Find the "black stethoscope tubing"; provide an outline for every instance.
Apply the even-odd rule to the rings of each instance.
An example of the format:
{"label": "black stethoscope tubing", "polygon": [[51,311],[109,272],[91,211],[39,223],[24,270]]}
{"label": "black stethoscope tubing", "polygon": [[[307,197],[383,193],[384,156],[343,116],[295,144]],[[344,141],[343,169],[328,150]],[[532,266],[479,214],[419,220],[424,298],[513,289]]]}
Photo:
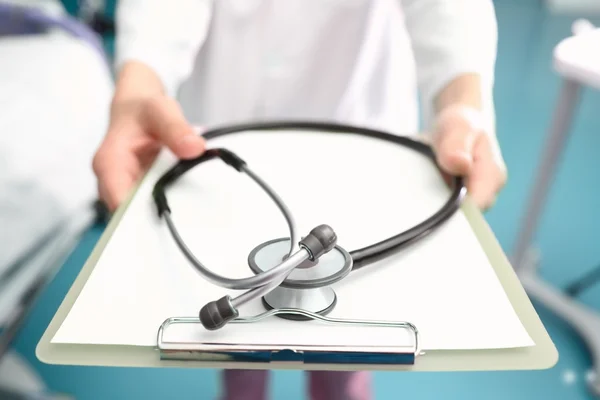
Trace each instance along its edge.
{"label": "black stethoscope tubing", "polygon": [[[308,130],[312,131],[345,134],[352,134],[381,140],[411,149],[429,158],[439,169],[443,173],[436,160],[435,154],[431,146],[423,142],[404,136],[400,136],[369,128],[329,122],[275,121],[268,121],[225,126],[207,131],[202,135],[206,141],[228,135],[256,131],[274,131],[278,132]],[[393,255],[408,246],[427,236],[449,219],[459,209],[467,191],[462,176],[453,176],[453,189],[449,198],[435,213],[418,224],[394,236],[362,248],[350,251],[350,255],[353,261],[353,271],[371,264]],[[166,211],[170,211],[165,192],[166,187],[173,183],[186,172],[203,162],[216,158],[220,158],[228,164],[239,170],[244,161],[228,149],[207,149],[202,155],[193,159],[180,160],[171,168],[159,178],[154,187],[153,196],[159,216],[163,215]]]}

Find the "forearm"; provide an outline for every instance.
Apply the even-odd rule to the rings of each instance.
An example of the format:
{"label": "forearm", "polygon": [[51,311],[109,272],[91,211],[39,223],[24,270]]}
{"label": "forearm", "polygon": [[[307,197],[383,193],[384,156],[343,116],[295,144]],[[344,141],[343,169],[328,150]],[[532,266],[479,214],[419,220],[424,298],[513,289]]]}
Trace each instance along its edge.
{"label": "forearm", "polygon": [[452,80],[440,90],[433,100],[434,106],[434,112],[437,114],[450,107],[455,106],[461,106],[466,108],[470,108],[482,111],[483,99],[481,80],[479,75],[472,73],[466,73],[458,76]]}
{"label": "forearm", "polygon": [[115,87],[115,93],[113,99],[113,105],[120,104],[134,100],[143,99],[165,94],[165,89],[160,79],[154,70],[147,65],[143,63],[135,61],[130,61],[123,64],[117,74],[117,79]]}
{"label": "forearm", "polygon": [[458,104],[475,108],[484,115],[491,130],[494,122],[493,89],[497,42],[497,28],[493,2],[489,0],[463,0],[459,1],[441,0],[401,0],[406,18],[408,32],[411,38],[417,69],[417,75],[424,120],[429,129],[434,122],[439,112],[452,104]]}

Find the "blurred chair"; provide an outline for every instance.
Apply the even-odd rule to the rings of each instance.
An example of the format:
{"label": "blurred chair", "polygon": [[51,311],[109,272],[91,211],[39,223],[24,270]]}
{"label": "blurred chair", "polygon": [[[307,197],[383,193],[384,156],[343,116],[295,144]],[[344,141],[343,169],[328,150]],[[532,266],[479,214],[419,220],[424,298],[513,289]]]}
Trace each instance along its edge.
{"label": "blurred chair", "polygon": [[550,188],[555,176],[555,171],[567,142],[576,109],[579,101],[580,93],[584,87],[600,90],[600,30],[582,19],[574,23],[572,28],[574,35],[561,41],[554,49],[554,69],[561,77],[563,81],[546,144],[518,235],[512,260],[513,265],[518,273],[527,292],[572,326],[585,342],[591,354],[593,366],[593,374],[590,383],[590,391],[600,398],[600,310],[593,310],[579,303],[573,296],[579,291],[594,283],[600,283],[600,272],[596,270],[581,279],[564,292],[550,286],[537,275],[538,258],[532,243]]}
{"label": "blurred chair", "polygon": [[0,399],[47,399],[64,398],[53,395],[43,396],[44,387],[33,371],[26,372],[25,364],[10,349],[11,343],[37,297],[75,246],[81,236],[96,220],[96,182],[91,165],[94,153],[107,129],[113,81],[109,64],[104,53],[101,40],[90,28],[67,15],[59,0],[0,0],[0,128],[0,251]]}

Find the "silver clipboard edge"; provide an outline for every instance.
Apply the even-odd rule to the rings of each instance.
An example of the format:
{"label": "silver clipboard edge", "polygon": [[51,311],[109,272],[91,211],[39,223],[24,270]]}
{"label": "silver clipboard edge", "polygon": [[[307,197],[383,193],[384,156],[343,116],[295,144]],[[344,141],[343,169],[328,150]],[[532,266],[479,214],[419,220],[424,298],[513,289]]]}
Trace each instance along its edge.
{"label": "silver clipboard edge", "polygon": [[414,324],[406,322],[336,319],[322,316],[301,310],[271,310],[254,317],[234,320],[230,322],[240,324],[257,322],[263,319],[280,314],[292,312],[305,315],[328,324],[348,324],[409,330],[413,337],[413,346],[390,346],[306,345],[295,344],[281,345],[236,344],[212,342],[169,342],[164,339],[165,332],[171,325],[202,325],[197,317],[172,317],[165,320],[158,329],[157,336],[157,348],[162,359],[186,361],[193,360],[205,360],[213,358],[219,359],[224,358],[241,362],[259,362],[263,363],[286,362],[317,364],[323,363],[328,364],[374,364],[411,365],[415,363],[415,359],[421,354],[419,332]]}

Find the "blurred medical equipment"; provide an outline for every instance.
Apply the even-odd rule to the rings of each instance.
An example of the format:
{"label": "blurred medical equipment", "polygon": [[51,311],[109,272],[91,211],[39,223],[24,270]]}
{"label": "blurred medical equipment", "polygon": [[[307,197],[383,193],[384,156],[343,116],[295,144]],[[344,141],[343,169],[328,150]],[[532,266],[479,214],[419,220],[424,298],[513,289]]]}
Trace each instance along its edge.
{"label": "blurred medical equipment", "polygon": [[[9,348],[35,301],[78,242],[81,235],[96,221],[97,213],[95,208],[96,188],[91,162],[96,147],[105,133],[113,85],[110,71],[100,38],[84,24],[68,15],[59,1],[39,0],[5,0],[0,3],[0,114],[0,225],[9,229],[0,229],[0,371],[13,371],[6,365],[19,357]],[[39,388],[0,384],[0,398],[32,398],[47,399],[56,397],[39,393]],[[3,375],[0,382],[14,381]]]}
{"label": "blurred medical equipment", "polygon": [[79,9],[78,14],[80,18],[88,24],[94,19],[96,15],[103,15],[106,8],[106,0],[78,0]]}
{"label": "blurred medical equipment", "polygon": [[106,14],[107,9],[106,0],[80,0],[79,17],[92,29],[96,32],[107,37],[114,36],[116,28],[114,18]]}
{"label": "blurred medical equipment", "polygon": [[29,364],[22,358],[18,356],[13,352],[3,357],[0,366],[0,399],[5,400],[76,400],[71,396],[55,393],[49,393],[43,380],[31,371]]}
{"label": "blurred medical equipment", "polygon": [[577,20],[572,27],[574,35],[564,40],[555,47],[554,56],[554,67],[557,73],[561,75],[564,81],[559,97],[546,146],[525,213],[515,246],[512,262],[525,288],[531,296],[539,301],[570,324],[584,340],[591,354],[593,369],[592,379],[590,383],[590,390],[600,399],[600,313],[581,304],[572,296],[600,280],[600,266],[572,284],[564,293],[549,286],[537,274],[538,258],[536,252],[531,246],[547,196],[554,178],[556,168],[568,138],[570,127],[583,85],[600,90],[600,71],[597,54],[597,49],[600,44],[600,30],[587,21]]}
{"label": "blurred medical equipment", "polygon": [[104,48],[100,37],[93,31],[86,26],[75,19],[67,15],[53,15],[36,7],[15,5],[9,2],[0,1],[0,35],[9,35],[39,33],[46,32],[54,28],[59,29],[84,41],[90,46],[94,47],[99,53],[104,55]]}
{"label": "blurred medical equipment", "polygon": [[[385,240],[349,252],[337,245],[337,237],[333,229],[326,225],[318,225],[304,237],[300,238],[291,212],[277,193],[250,168],[242,158],[226,149],[212,148],[193,160],[181,160],[159,178],[152,193],[159,216],[165,219],[174,240],[187,259],[205,279],[224,288],[247,291],[233,299],[228,295],[204,305],[199,313],[200,322],[208,330],[219,329],[240,316],[237,308],[261,296],[265,308],[283,318],[298,320],[315,319],[332,311],[337,303],[336,292],[329,286],[343,279],[351,272],[391,256],[427,236],[449,219],[459,208],[467,190],[461,177],[453,177],[453,190],[449,198],[440,209],[418,224]],[[178,232],[172,219],[165,190],[188,171],[200,164],[218,158],[238,171],[244,173],[260,186],[277,206],[287,222],[290,236],[269,241],[259,245],[248,255],[248,265],[255,275],[247,278],[233,279],[222,276],[208,268],[193,255]],[[429,158],[432,162],[437,163],[431,146],[417,140],[376,130],[340,124],[309,122],[279,122],[252,123],[221,127],[204,133],[203,137],[209,140],[227,135],[245,133],[253,131],[316,131],[326,133],[364,136],[411,149]],[[315,179],[323,179],[328,176],[327,161],[323,161],[323,174]],[[306,180],[312,177],[297,177]],[[378,324],[385,325],[381,320]]]}

